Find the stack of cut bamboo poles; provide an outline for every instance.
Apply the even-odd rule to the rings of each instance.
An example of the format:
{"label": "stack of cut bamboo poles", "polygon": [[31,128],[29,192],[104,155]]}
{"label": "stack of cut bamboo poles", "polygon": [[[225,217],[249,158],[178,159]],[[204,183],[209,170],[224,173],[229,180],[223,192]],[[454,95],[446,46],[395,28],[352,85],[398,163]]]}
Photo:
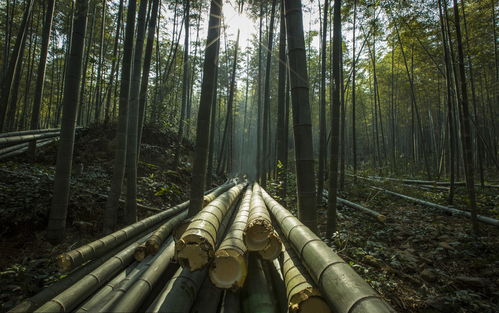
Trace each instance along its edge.
{"label": "stack of cut bamboo poles", "polygon": [[89,244],[61,255],[58,259],[61,270],[72,271],[68,276],[17,306],[11,312],[175,312],[196,313],[239,312],[241,307],[246,312],[297,312],[378,313],[394,312],[368,284],[346,263],[294,216],[266,193],[259,185],[233,182],[217,188],[204,198],[211,201],[192,218],[187,219],[187,202],[159,213]]}

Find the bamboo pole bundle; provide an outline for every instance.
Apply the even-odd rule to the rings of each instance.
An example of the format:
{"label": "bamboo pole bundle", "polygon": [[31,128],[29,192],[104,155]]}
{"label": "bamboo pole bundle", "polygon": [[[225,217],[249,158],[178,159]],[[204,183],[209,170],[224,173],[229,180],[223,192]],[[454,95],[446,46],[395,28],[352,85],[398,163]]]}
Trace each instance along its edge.
{"label": "bamboo pole bundle", "polygon": [[[208,279],[206,276],[208,268],[205,267],[200,270],[192,272],[187,268],[179,268],[172,279],[168,283],[153,303],[146,311],[150,312],[186,313],[189,312],[198,294],[198,292],[204,280]],[[227,227],[227,226],[233,222],[234,211],[232,208],[238,206],[237,201],[229,208],[229,212],[225,216],[220,224],[219,230],[216,235],[216,243],[218,246],[224,237]],[[218,198],[219,200],[223,195]]]}
{"label": "bamboo pole bundle", "polygon": [[232,224],[220,246],[215,253],[215,256],[209,270],[209,276],[213,284],[220,288],[232,288],[237,289],[243,286],[247,273],[247,268],[246,247],[243,240],[243,232],[246,226],[249,213],[249,208],[252,192],[252,188],[247,188],[238,210],[237,214]]}
{"label": "bamboo pole bundle", "polygon": [[43,139],[54,137],[56,137],[60,135],[60,131],[53,131],[55,132],[39,133],[40,134],[21,135],[9,137],[4,137],[0,138],[0,145],[7,145],[21,143],[26,142]]}
{"label": "bamboo pole bundle", "polygon": [[206,277],[203,283],[200,288],[200,290],[190,310],[190,313],[217,313],[219,304],[222,296],[223,289],[218,288],[214,286],[209,277]]}
{"label": "bamboo pole bundle", "polygon": [[193,217],[189,225],[175,245],[175,254],[178,261],[182,267],[187,268],[191,271],[195,271],[203,268],[210,263],[214,256],[216,244],[216,240],[222,220],[239,196],[246,184],[242,183],[233,187],[228,191],[217,198],[209,204]]}
{"label": "bamboo pole bundle", "polygon": [[[370,209],[358,204],[339,197],[337,197],[337,201],[338,203],[364,212],[374,217],[380,222],[384,223],[386,220],[386,216],[376,211]],[[326,199],[327,199],[329,195],[327,190],[323,190],[323,194]]]}
{"label": "bamboo pole bundle", "polygon": [[265,260],[271,261],[275,259],[281,254],[282,250],[282,243],[280,238],[278,234],[275,231],[269,236],[268,241],[266,247],[262,250],[258,251],[261,257]]}
{"label": "bamboo pole bundle", "polygon": [[109,259],[97,268],[67,289],[62,292],[36,310],[35,312],[41,313],[44,312],[67,312],[72,310],[105,283],[114,277],[117,273],[125,268],[131,263],[133,262],[133,255],[136,247],[145,241],[150,234],[147,234],[132,244],[128,247]]}
{"label": "bamboo pole bundle", "polygon": [[127,290],[126,295],[119,298],[108,309],[109,312],[135,312],[140,309],[146,299],[152,291],[167,268],[174,256],[174,244],[173,240],[169,240],[164,245],[164,249],[160,250],[154,257],[153,262]]}
{"label": "bamboo pole bundle", "polygon": [[[166,222],[155,231],[147,241],[145,245],[146,247],[146,252],[148,255],[155,254],[159,249],[161,245],[167,237],[171,234],[173,229],[168,224],[168,222]],[[206,194],[205,199],[214,199],[210,201],[210,202],[234,185],[234,183],[230,183],[221,186],[215,189],[207,195]],[[182,215],[181,221],[187,219],[187,213]],[[183,225],[182,222],[179,227]]]}
{"label": "bamboo pole bundle", "polygon": [[60,131],[60,128],[49,128],[47,129],[40,129],[30,130],[18,131],[10,132],[0,133],[0,138],[9,137],[19,136],[24,135],[29,135],[43,133],[53,132]]}
{"label": "bamboo pole bundle", "polygon": [[[448,207],[438,204],[416,198],[377,187],[371,186],[372,189],[384,192],[388,194],[396,196],[406,200],[410,201],[427,206],[452,213],[458,215],[467,216],[465,217],[471,218],[471,214],[470,212]],[[478,221],[499,227],[499,220],[481,215],[476,214],[476,217]]]}
{"label": "bamboo pole bundle", "polygon": [[260,259],[258,258],[256,254],[250,253],[249,256],[249,275],[242,291],[242,306],[244,312],[277,313],[272,299],[273,297],[268,281],[265,276]]}
{"label": "bamboo pole bundle", "polygon": [[318,289],[314,285],[310,277],[292,249],[288,244],[284,244],[285,249],[284,250],[280,262],[286,288],[286,293],[288,305],[287,306],[289,313],[330,313],[331,311]]}
{"label": "bamboo pole bundle", "polygon": [[[65,253],[59,255],[56,259],[60,272],[67,272],[88,261],[103,255],[109,249],[116,246],[139,233],[154,226],[170,217],[179,213],[187,208],[189,204],[189,200],[174,207],[151,216],[128,226],[106,236],[90,243]],[[224,185],[218,188],[224,188],[228,187]]]}
{"label": "bamboo pole bundle", "polygon": [[109,293],[93,306],[88,311],[110,312],[112,307],[121,299],[129,296],[129,291],[132,286],[136,284],[144,274],[154,263],[159,257],[162,253],[169,249],[173,250],[174,243],[170,238],[161,248],[157,255],[153,256],[148,256],[144,262],[139,263],[136,268]]}
{"label": "bamboo pole bundle", "polygon": [[[18,155],[24,153],[29,150],[28,149],[28,143],[24,143],[17,145],[3,149],[1,150],[5,151],[10,148],[19,147],[15,149],[11,149],[10,152],[6,152],[2,154],[0,154],[0,160],[1,160]],[[36,147],[39,148],[43,147],[57,140],[57,138],[50,138],[42,140],[41,140],[36,143]]]}
{"label": "bamboo pole bundle", "polygon": [[250,205],[248,220],[243,236],[248,251],[258,251],[263,249],[267,246],[269,238],[273,231],[272,224],[269,213],[261,195],[260,186],[255,182],[253,185],[253,192]]}
{"label": "bamboo pole bundle", "polygon": [[367,284],[355,271],[315,234],[288,211],[268,195],[266,191],[262,189],[262,197],[269,208],[272,214],[283,233],[283,238],[287,240],[297,253],[298,256],[306,267],[310,275],[319,288],[322,294],[326,299],[332,311],[336,313],[380,313],[395,312],[388,304],[384,302],[380,295]]}
{"label": "bamboo pole bundle", "polygon": [[140,263],[134,262],[129,267],[122,271],[118,274],[110,281],[102,287],[93,295],[81,305],[81,306],[74,310],[75,313],[87,312],[91,310],[95,306],[99,304],[107,296],[120,285],[122,281],[126,279],[129,272],[134,272]]}
{"label": "bamboo pole bundle", "polygon": [[43,304],[70,287],[104,263],[118,253],[135,242],[136,240],[140,238],[141,234],[139,234],[116,247],[97,259],[90,262],[70,273],[64,278],[54,283],[33,296],[25,300],[9,311],[11,313],[32,312]]}

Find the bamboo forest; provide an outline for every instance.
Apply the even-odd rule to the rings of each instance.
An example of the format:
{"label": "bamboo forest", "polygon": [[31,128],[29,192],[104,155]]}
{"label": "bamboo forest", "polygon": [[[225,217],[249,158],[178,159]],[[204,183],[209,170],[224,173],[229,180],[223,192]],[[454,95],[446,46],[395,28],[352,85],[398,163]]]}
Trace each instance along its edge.
{"label": "bamboo forest", "polygon": [[491,0],[0,0],[0,312],[315,313],[499,313],[499,4]]}

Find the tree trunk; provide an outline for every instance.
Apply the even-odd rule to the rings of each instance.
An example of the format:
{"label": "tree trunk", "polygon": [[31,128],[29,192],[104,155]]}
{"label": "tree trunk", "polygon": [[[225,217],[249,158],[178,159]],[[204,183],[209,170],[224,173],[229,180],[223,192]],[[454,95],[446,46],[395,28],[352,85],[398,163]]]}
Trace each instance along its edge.
{"label": "tree trunk", "polygon": [[334,4],[333,23],[333,35],[332,58],[333,80],[331,106],[331,126],[332,130],[331,145],[331,156],[329,180],[328,214],[327,217],[327,236],[330,237],[337,231],[337,222],[336,215],[337,207],[338,167],[339,137],[339,119],[341,78],[340,63],[342,42],[341,19],[341,0],[335,0]]}
{"label": "tree trunk", "polygon": [[[47,6],[45,15],[45,19],[42,34],[42,42],[40,54],[40,59],[38,64],[37,77],[32,114],[31,118],[30,129],[40,129],[40,111],[43,94],[45,77],[46,67],[50,37],[50,31],[51,33],[55,4],[55,0],[47,0]],[[34,157],[36,152],[36,143],[30,143],[29,148],[29,154]]]}
{"label": "tree trunk", "polygon": [[64,239],[64,235],[66,224],[67,210],[70,187],[70,180],[77,112],[78,106],[82,66],[83,49],[85,41],[85,33],[87,21],[87,16],[88,0],[76,0],[76,14],[73,21],[72,42],[68,63],[68,71],[66,72],[63,105],[63,110],[60,139],[57,156],[56,171],[54,182],[53,196],[50,211],[47,232],[47,239],[53,243],[59,243]]}
{"label": "tree trunk", "polygon": [[124,0],[120,0],[119,5],[117,16],[117,21],[115,37],[114,41],[112,58],[111,71],[109,78],[109,84],[107,90],[106,98],[105,111],[104,125],[107,126],[109,122],[110,116],[111,101],[112,91],[114,87],[114,79],[117,72],[118,53],[119,35],[120,37],[121,26],[123,11],[123,4]]}
{"label": "tree trunk", "polygon": [[[19,31],[16,40],[6,74],[3,78],[1,86],[0,103],[0,131],[6,131],[5,126],[8,105],[11,91],[13,87],[15,74],[17,69],[22,61],[22,55],[21,51],[23,50],[25,44],[28,28],[29,21],[31,16],[34,2],[34,0],[27,0],[26,5],[21,23],[19,27]],[[5,59],[4,62],[8,62]]]}
{"label": "tree trunk", "polygon": [[211,107],[214,93],[216,93],[216,87],[214,84],[216,72],[218,65],[218,48],[220,44],[220,31],[222,16],[222,8],[223,2],[219,0],[211,0],[210,11],[209,24],[203,69],[203,77],[201,89],[201,98],[198,113],[196,141],[196,150],[193,167],[191,182],[190,206],[188,216],[194,216],[202,207],[203,195],[207,169],[207,161],[209,144],[211,113]]}
{"label": "tree trunk", "polygon": [[98,66],[96,83],[95,102],[95,111],[94,122],[98,124],[100,120],[101,116],[101,110],[103,100],[102,95],[103,82],[102,78],[102,74],[104,63],[103,57],[104,47],[105,20],[106,12],[106,0],[102,1],[101,21],[100,30],[101,32],[100,37],[99,58],[99,62]]}
{"label": "tree trunk", "polygon": [[285,0],[286,25],[290,74],[293,114],[295,149],[297,187],[298,207],[298,213],[300,220],[314,232],[317,232],[317,221],[315,189],[315,179],[313,149],[312,131],[307,68],[304,37],[301,0]]}
{"label": "tree trunk", "polygon": [[474,179],[474,168],[470,127],[468,104],[468,99],[463,49],[462,42],[459,9],[457,0],[453,0],[457,43],[459,75],[461,86],[461,93],[459,111],[461,125],[460,129],[464,161],[465,176],[468,194],[468,208],[471,213],[472,223],[473,234],[478,235],[479,231],[477,219]]}
{"label": "tree trunk", "polygon": [[324,0],[324,8],[323,23],[321,43],[321,70],[319,116],[319,142],[318,171],[317,204],[321,205],[323,202],[322,194],[324,189],[325,169],[325,161],[327,148],[326,145],[326,77],[326,66],[327,61],[326,57],[327,51],[327,38],[328,22],[329,4],[328,0]]}
{"label": "tree trunk", "polygon": [[126,200],[125,221],[128,225],[137,221],[137,205],[136,201],[137,187],[137,165],[138,161],[137,156],[138,132],[139,105],[140,85],[143,61],[144,40],[146,27],[146,17],[148,0],[142,0],[139,6],[139,10],[137,19],[136,40],[130,87],[130,96],[128,121],[126,167],[127,187]]}
{"label": "tree trunk", "polygon": [[175,152],[174,167],[177,167],[179,161],[184,133],[184,127],[189,97],[189,67],[190,69],[189,60],[189,29],[190,5],[188,0],[184,0],[184,9],[185,11],[184,16],[185,27],[184,54],[182,88],[182,103],[181,108],[177,142]]}
{"label": "tree trunk", "polygon": [[354,183],[356,183],[357,177],[356,178],[357,172],[357,154],[356,131],[356,56],[355,52],[356,44],[356,18],[357,14],[356,5],[357,1],[354,0],[354,10],[352,38],[352,82],[352,139],[353,161],[353,175]]}
{"label": "tree trunk", "polygon": [[122,67],[120,83],[119,116],[116,137],[115,162],[113,169],[113,174],[109,196],[106,203],[106,209],[104,215],[104,228],[105,232],[109,232],[115,228],[117,221],[119,198],[120,198],[125,169],[127,142],[128,118],[128,109],[130,97],[130,85],[134,42],[135,30],[136,0],[129,0],[127,14],[127,19],[124,43],[123,63]]}
{"label": "tree trunk", "polygon": [[140,148],[144,123],[145,110],[146,106],[147,98],[147,94],[149,82],[149,77],[151,65],[153,47],[154,43],[154,37],[156,29],[156,25],[158,17],[159,7],[159,0],[153,0],[151,15],[149,20],[148,29],[148,35],[146,44],[142,77],[140,92],[139,103],[138,138],[137,151],[137,155],[140,156]]}

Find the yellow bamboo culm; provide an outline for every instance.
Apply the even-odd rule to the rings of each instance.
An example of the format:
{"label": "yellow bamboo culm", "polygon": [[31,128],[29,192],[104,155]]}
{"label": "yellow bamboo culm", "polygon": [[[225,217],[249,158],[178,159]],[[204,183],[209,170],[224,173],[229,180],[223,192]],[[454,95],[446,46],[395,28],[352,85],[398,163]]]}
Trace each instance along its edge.
{"label": "yellow bamboo culm", "polygon": [[255,182],[253,185],[253,189],[252,198],[251,198],[249,215],[247,224],[243,234],[243,238],[248,251],[259,251],[264,249],[268,244],[269,238],[273,232],[271,218],[261,194],[260,186]]}
{"label": "yellow bamboo culm", "polygon": [[217,234],[221,223],[223,219],[238,197],[246,184],[242,183],[237,185],[211,202],[197,214],[193,217],[186,230],[182,234],[175,244],[175,254],[178,261],[183,268],[187,268],[191,271],[195,271],[203,268],[210,263],[214,256],[215,252]]}
{"label": "yellow bamboo culm", "polygon": [[318,289],[313,284],[313,282],[296,256],[291,247],[285,245],[281,260],[281,266],[286,287],[286,291],[288,302],[288,313],[330,313],[331,311],[326,301],[322,297]]}
{"label": "yellow bamboo culm", "polygon": [[247,275],[247,250],[243,240],[243,233],[247,223],[249,212],[249,208],[253,189],[249,188],[246,191],[234,221],[221,244],[219,248],[215,253],[215,257],[210,267],[209,276],[212,283],[217,287],[226,289],[229,288],[236,290],[243,286],[245,280]]}

